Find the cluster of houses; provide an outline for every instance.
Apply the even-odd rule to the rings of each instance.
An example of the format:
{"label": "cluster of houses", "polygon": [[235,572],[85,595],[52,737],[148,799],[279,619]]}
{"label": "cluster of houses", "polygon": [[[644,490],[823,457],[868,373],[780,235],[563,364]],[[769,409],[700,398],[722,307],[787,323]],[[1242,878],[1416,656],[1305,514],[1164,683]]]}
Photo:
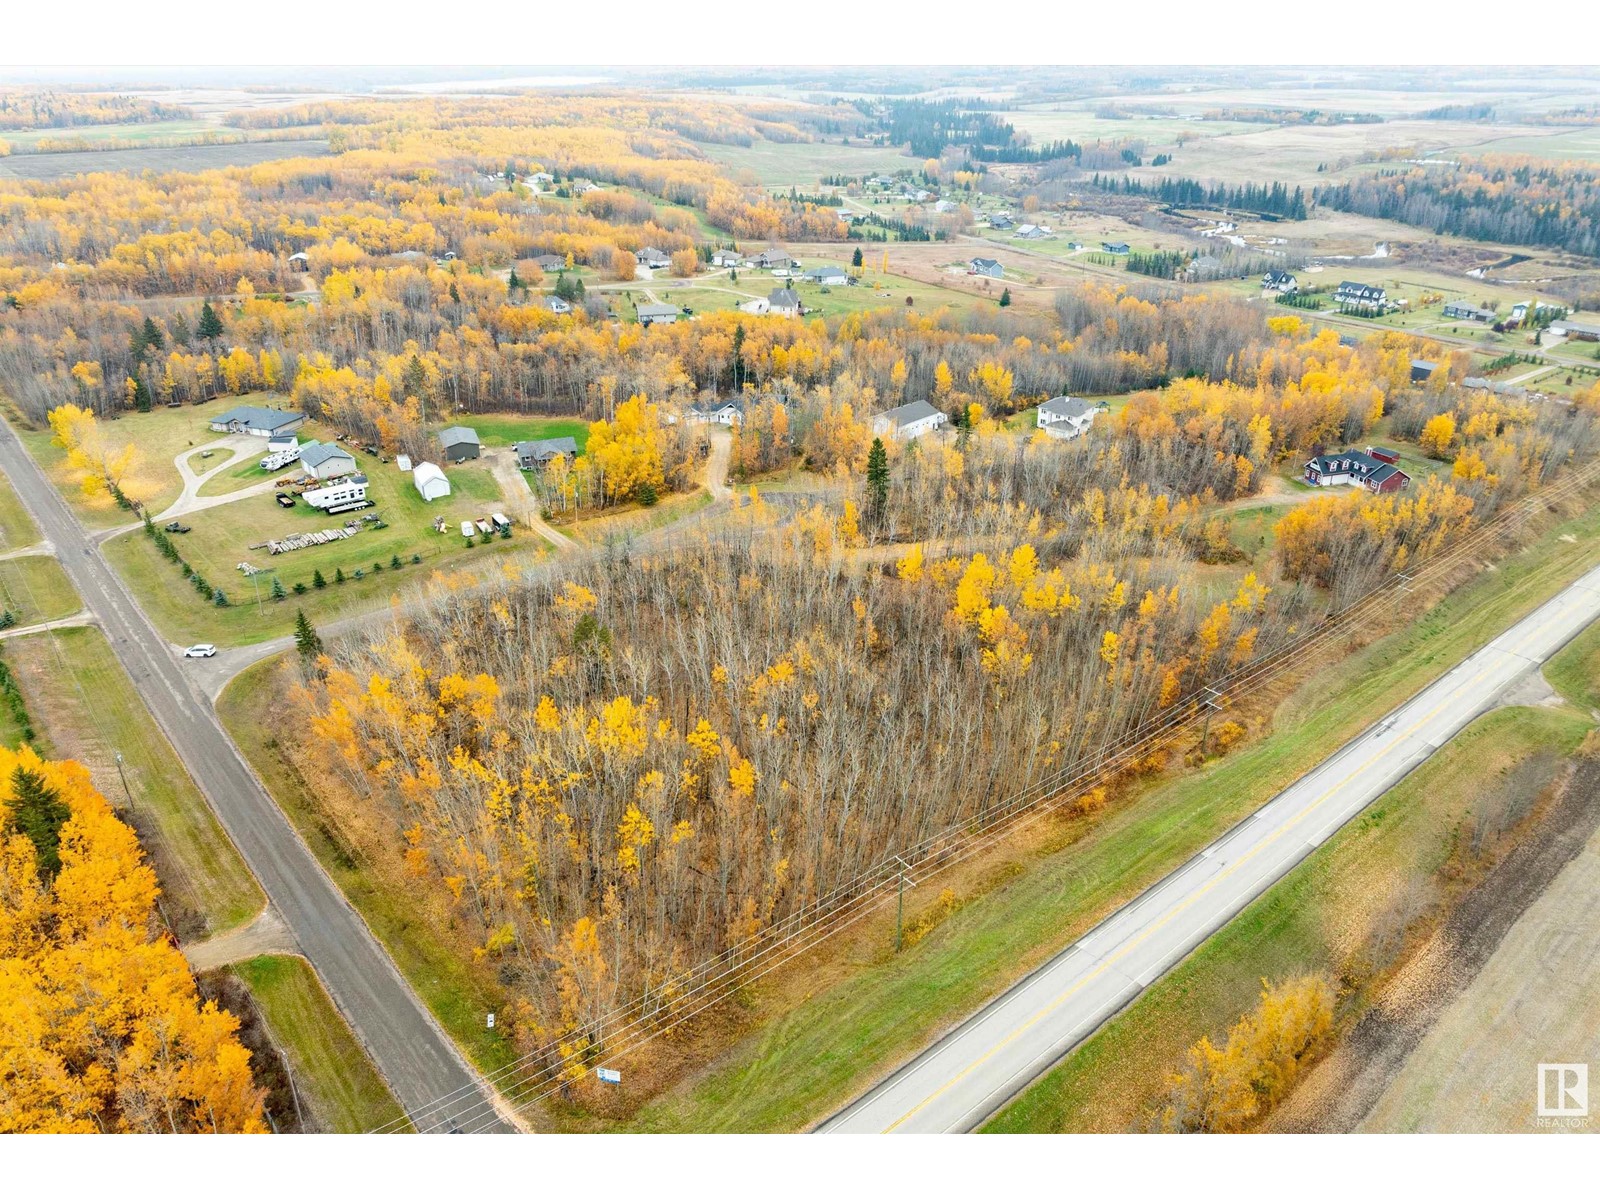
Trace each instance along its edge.
{"label": "cluster of houses", "polygon": [[1313,486],[1356,485],[1376,494],[1395,493],[1409,486],[1410,476],[1398,467],[1399,457],[1398,452],[1382,447],[1369,446],[1364,451],[1352,450],[1316,456],[1305,464],[1303,480]]}
{"label": "cluster of houses", "polygon": [[1385,288],[1378,285],[1364,284],[1351,281],[1342,281],[1334,291],[1334,302],[1342,307],[1363,313],[1378,313],[1387,312],[1400,306],[1400,302],[1389,299]]}

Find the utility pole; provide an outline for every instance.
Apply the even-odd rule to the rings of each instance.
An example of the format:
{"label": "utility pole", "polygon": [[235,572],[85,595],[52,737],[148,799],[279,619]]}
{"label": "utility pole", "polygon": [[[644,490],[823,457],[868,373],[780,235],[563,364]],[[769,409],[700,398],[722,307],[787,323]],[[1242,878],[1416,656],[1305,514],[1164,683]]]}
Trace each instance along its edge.
{"label": "utility pole", "polygon": [[[904,894],[910,868],[903,858],[896,856],[895,860],[900,868],[897,880],[897,910],[894,951],[897,956],[900,952],[903,944]],[[911,880],[914,887],[915,881]]]}
{"label": "utility pole", "polygon": [[137,807],[126,779],[124,768],[124,758],[119,749],[115,754],[115,760],[123,788],[131,809],[136,813]]}
{"label": "utility pole", "polygon": [[1209,737],[1209,728],[1213,712],[1222,709],[1222,697],[1215,687],[1208,687],[1204,698],[1202,702],[1205,709],[1205,716],[1200,747],[1202,761],[1206,756]]}

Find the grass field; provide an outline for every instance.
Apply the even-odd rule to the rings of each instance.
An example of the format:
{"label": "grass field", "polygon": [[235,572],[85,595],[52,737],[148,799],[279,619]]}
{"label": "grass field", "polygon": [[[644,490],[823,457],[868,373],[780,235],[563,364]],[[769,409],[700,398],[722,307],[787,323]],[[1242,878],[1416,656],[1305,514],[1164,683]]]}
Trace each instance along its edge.
{"label": "grass field", "polygon": [[301,1103],[308,1107],[321,1132],[353,1134],[371,1130],[405,1118],[404,1114],[306,962],[294,956],[261,956],[235,964],[229,968],[249,989],[275,1043],[288,1057]]}
{"label": "grass field", "polygon": [[532,417],[509,414],[474,414],[464,422],[476,430],[484,447],[507,447],[518,441],[573,437],[581,454],[586,447],[589,434],[589,423],[578,417]]}
{"label": "grass field", "polygon": [[[1312,678],[1277,710],[1273,735],[1206,769],[1161,784],[1110,814],[1069,848],[1033,857],[1015,877],[971,901],[898,960],[885,955],[882,941],[854,946],[835,943],[810,963],[803,996],[776,995],[758,984],[745,1002],[768,1015],[759,1029],[691,1079],[649,1102],[623,1127],[643,1131],[781,1130],[802,1127],[845,1102],[871,1078],[909,1056],[936,1033],[1193,854],[1380,714],[1427,683],[1600,559],[1599,511],[1568,522],[1442,601],[1405,630],[1329,667],[1350,684],[1330,691],[1325,677]],[[893,925],[880,920],[876,930],[886,938]]]}
{"label": "grass field", "polygon": [[843,146],[833,143],[778,143],[761,140],[750,147],[701,143],[701,149],[713,160],[724,165],[733,176],[746,171],[761,185],[767,188],[815,185],[823,176],[837,174],[861,175],[894,172],[919,166],[920,162],[907,156],[898,148]]}
{"label": "grass field", "polygon": [[[297,607],[319,622],[375,604],[405,586],[423,581],[435,570],[495,566],[506,552],[531,549],[538,540],[523,536],[467,546],[458,529],[461,520],[482,517],[504,506],[499,486],[484,463],[467,463],[447,469],[453,494],[430,505],[416,491],[409,476],[388,465],[368,462],[369,495],[388,528],[367,527],[353,537],[275,556],[255,545],[300,531],[338,528],[346,518],[323,514],[302,503],[285,511],[268,492],[185,516],[192,532],[173,538],[184,559],[212,585],[223,588],[231,604],[222,609],[203,599],[141,530],[107,540],[104,550],[164,635],[179,643],[206,640],[227,644],[249,644],[282,635],[292,628]],[[270,602],[271,576],[258,575],[259,587],[237,569],[240,561],[275,570],[290,598],[282,603]],[[436,533],[430,524],[437,516],[447,519],[446,533]],[[328,585],[320,590],[312,586],[318,569]],[[307,585],[304,595],[291,594],[297,582]],[[336,569],[343,570],[346,582],[334,584]],[[396,554],[403,562],[399,571],[391,567]]]}
{"label": "grass field", "polygon": [[[88,765],[97,787],[135,826],[161,880],[166,917],[185,937],[218,933],[241,923],[260,910],[265,899],[198,789],[178,762],[171,745],[149,717],[138,694],[98,628],[77,627],[8,640],[4,649],[49,755],[79,760]],[[129,813],[116,761],[119,750],[135,809]]]}
{"label": "grass field", "polygon": [[[175,409],[159,407],[148,413],[132,412],[101,424],[107,446],[116,451],[136,442],[139,453],[124,486],[129,495],[144,502],[155,515],[176,501],[182,490],[182,480],[174,461],[175,457],[224,437],[209,430],[209,421],[216,416],[244,403],[286,408],[283,398],[266,392],[219,399]],[[114,527],[136,519],[106,497],[86,498],[66,467],[64,450],[54,444],[49,428],[34,430],[16,426],[17,434],[84,523],[92,528]],[[198,472],[205,471],[208,461],[195,458],[190,466]],[[257,480],[266,477],[256,469]]]}
{"label": "grass field", "polygon": [[0,561],[0,607],[14,615],[18,626],[25,626],[63,618],[79,611],[81,603],[65,573],[55,558],[44,555],[29,555]]}
{"label": "grass field", "polygon": [[504,998],[457,956],[454,948],[435,941],[427,924],[417,919],[414,902],[403,887],[387,886],[355,858],[332,830],[298,776],[285,762],[273,731],[281,725],[275,707],[277,694],[271,676],[282,664],[270,658],[247,669],[232,680],[218,703],[219,716],[269,791],[348,900],[359,911],[423,1001],[481,1071],[492,1071],[508,1064],[516,1054],[505,1028],[487,1030],[483,1014],[502,1009]]}
{"label": "grass field", "polygon": [[1276,981],[1313,971],[1348,980],[1381,971],[1403,947],[1401,931],[1424,911],[1436,911],[1448,889],[1440,872],[1467,856],[1463,835],[1485,806],[1515,800],[1531,804],[1592,726],[1587,718],[1567,710],[1509,708],[1483,716],[1335,836],[1002,1111],[985,1128],[986,1133],[1125,1132],[1138,1130],[1148,1108],[1162,1093],[1162,1076],[1182,1065],[1187,1047],[1206,1034],[1219,1043],[1234,1020],[1253,1007],[1263,978]]}
{"label": "grass field", "polygon": [[269,141],[223,144],[16,155],[0,158],[0,178],[53,181],[88,173],[125,171],[190,172],[261,163],[299,157],[324,157],[329,154],[326,140]]}
{"label": "grass field", "polygon": [[42,141],[106,141],[139,142],[168,138],[193,137],[201,134],[222,132],[215,124],[201,120],[169,120],[141,123],[86,125],[73,127],[20,130],[0,130],[0,139],[10,144],[18,152],[29,150]]}
{"label": "grass field", "polygon": [[10,482],[4,475],[0,475],[0,554],[31,546],[39,540],[39,532]]}
{"label": "grass field", "polygon": [[1546,666],[1544,673],[1552,685],[1565,699],[1578,708],[1591,711],[1600,710],[1600,624],[1596,624],[1577,637]]}

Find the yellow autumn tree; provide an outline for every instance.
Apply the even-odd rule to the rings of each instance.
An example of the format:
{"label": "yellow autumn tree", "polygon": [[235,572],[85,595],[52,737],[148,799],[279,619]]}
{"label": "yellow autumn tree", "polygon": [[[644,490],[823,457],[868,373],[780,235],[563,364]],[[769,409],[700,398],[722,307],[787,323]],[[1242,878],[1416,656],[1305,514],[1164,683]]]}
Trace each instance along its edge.
{"label": "yellow autumn tree", "polygon": [[0,966],[0,1132],[265,1132],[260,1091],[253,1085],[248,1052],[237,1040],[238,1020],[211,1001],[201,1002],[184,956],[162,935],[154,916],[158,885],[132,831],[117,818],[79,763],[43,761],[28,746],[0,751]]}
{"label": "yellow autumn tree", "polygon": [[646,485],[658,491],[665,486],[663,463],[663,434],[658,407],[637,393],[619,406],[612,421],[598,421],[591,424],[586,456],[601,472],[605,494],[612,501],[636,497]]}

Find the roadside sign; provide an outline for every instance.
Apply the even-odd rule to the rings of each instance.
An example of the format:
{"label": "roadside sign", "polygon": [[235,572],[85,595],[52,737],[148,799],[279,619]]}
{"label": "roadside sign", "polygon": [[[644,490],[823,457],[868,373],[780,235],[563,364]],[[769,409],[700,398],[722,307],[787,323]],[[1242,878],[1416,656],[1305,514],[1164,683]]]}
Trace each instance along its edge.
{"label": "roadside sign", "polygon": [[596,1075],[600,1082],[611,1084],[620,1084],[622,1080],[621,1071],[600,1067],[596,1069]]}
{"label": "roadside sign", "polygon": [[492,1030],[495,1026],[495,1013],[487,1013],[487,1028]]}

